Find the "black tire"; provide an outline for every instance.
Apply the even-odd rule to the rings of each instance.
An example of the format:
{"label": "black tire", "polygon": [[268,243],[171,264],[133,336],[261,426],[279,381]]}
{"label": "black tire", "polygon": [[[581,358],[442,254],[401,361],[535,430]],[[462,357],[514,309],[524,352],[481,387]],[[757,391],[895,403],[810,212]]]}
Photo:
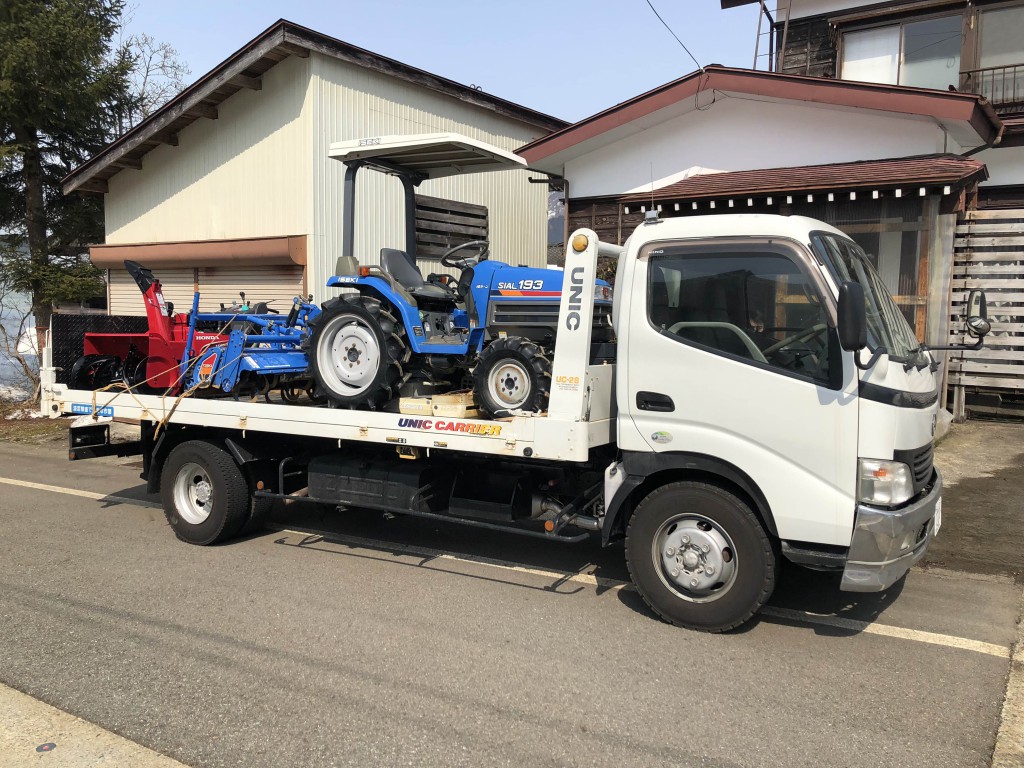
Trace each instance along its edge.
{"label": "black tire", "polygon": [[706,632],[724,632],[743,625],[766,603],[775,588],[777,559],[773,542],[752,510],[737,496],[717,486],[689,481],[668,484],[653,491],[637,507],[628,524],[625,547],[627,562],[632,579],[644,601],[661,618],[674,625]]}
{"label": "black tire", "polygon": [[[304,346],[307,352],[311,373],[316,384],[316,393],[337,407],[374,409],[384,406],[397,395],[406,375],[406,368],[411,352],[405,341],[406,333],[403,324],[376,298],[354,295],[329,300],[323,304],[323,312],[310,322],[311,333]],[[348,343],[347,360],[340,356],[338,347]]]}
{"label": "black tire", "polygon": [[253,496],[248,515],[238,533],[239,536],[244,536],[260,532],[265,528],[267,521],[274,506],[275,499],[263,497],[259,497]]}
{"label": "black tire", "polygon": [[474,380],[474,398],[478,408],[490,416],[498,418],[507,417],[517,410],[539,412],[547,408],[551,383],[551,363],[537,344],[521,337],[509,337],[492,341],[481,353],[473,372]]}
{"label": "black tire", "polygon": [[234,537],[245,523],[250,510],[251,500],[247,481],[231,456],[223,449],[209,442],[196,440],[185,442],[175,447],[166,460],[161,475],[161,496],[167,520],[178,538],[188,543],[199,545],[215,544]]}

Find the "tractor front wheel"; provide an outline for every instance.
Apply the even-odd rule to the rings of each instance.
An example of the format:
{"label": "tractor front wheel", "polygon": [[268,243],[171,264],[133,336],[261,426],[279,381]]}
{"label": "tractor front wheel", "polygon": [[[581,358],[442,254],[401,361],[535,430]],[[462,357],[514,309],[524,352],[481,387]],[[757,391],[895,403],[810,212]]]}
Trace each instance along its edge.
{"label": "tractor front wheel", "polygon": [[551,383],[551,363],[538,345],[531,341],[518,337],[510,337],[493,341],[481,353],[474,371],[474,395],[478,407],[491,416],[500,418],[510,416],[515,410],[541,412],[547,407]]}

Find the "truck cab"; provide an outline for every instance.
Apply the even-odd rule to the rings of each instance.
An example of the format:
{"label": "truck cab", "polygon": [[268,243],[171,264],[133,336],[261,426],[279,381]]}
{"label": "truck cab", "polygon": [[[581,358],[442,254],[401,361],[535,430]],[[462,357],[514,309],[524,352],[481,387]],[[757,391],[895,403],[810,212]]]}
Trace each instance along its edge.
{"label": "truck cab", "polygon": [[[808,218],[745,214],[648,221],[633,233],[619,259],[613,320],[618,340],[617,439],[620,457],[606,490],[610,526],[630,516],[646,489],[674,476],[724,484],[751,509],[785,557],[804,566],[842,571],[842,590],[879,592],[895,583],[922,556],[941,523],[941,476],[931,463],[939,395],[932,355],[921,346],[860,248],[838,229]],[[695,568],[711,566],[713,577],[737,568],[738,544],[726,527],[682,495],[654,538],[653,567],[668,598],[713,601],[724,589]],[[842,286],[855,283],[863,294],[863,314],[848,322],[863,323],[864,338],[843,349]],[[679,552],[692,553],[682,540],[689,528],[703,529],[702,558],[680,559]]]}

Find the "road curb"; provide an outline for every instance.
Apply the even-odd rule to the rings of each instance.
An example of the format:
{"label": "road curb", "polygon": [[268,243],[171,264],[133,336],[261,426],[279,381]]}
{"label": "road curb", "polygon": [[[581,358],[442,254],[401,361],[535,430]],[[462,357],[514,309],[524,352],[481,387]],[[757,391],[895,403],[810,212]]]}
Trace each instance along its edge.
{"label": "road curb", "polygon": [[1009,674],[1000,717],[992,763],[992,768],[1022,768],[1024,764],[1024,621],[1024,592],[1022,592],[1017,622],[1017,637],[1011,658]]}
{"label": "road curb", "polygon": [[135,768],[187,768],[187,766],[139,744],[54,707],[8,686],[0,684],[0,753],[3,757],[3,765],[12,767],[40,765],[40,759],[46,759],[53,765],[68,768],[94,768],[98,766],[131,766]]}

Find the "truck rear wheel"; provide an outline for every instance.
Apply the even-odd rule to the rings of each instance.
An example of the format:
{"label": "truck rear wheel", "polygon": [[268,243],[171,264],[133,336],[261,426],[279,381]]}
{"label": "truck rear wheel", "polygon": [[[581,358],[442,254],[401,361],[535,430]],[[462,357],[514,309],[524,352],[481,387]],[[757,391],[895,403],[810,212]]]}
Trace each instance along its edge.
{"label": "truck rear wheel", "polygon": [[182,443],[173,449],[165,462],[161,476],[161,496],[167,520],[179,539],[192,544],[207,545],[230,539],[238,533],[248,517],[251,503],[248,484],[239,467],[225,450],[209,442],[196,440]]}
{"label": "truck rear wheel", "polygon": [[311,372],[316,383],[318,394],[325,397],[335,406],[353,408],[374,408],[384,405],[397,394],[404,375],[404,366],[411,354],[404,340],[405,330],[403,324],[385,310],[377,299],[361,296],[353,296],[333,299],[323,304],[323,312],[310,323],[312,331],[306,345]]}
{"label": "truck rear wheel", "polygon": [[709,632],[723,632],[738,627],[750,619],[768,600],[775,586],[776,558],[771,540],[753,511],[736,496],[722,488],[704,483],[687,481],[672,483],[656,489],[641,502],[629,521],[626,538],[626,558],[633,581],[647,605],[664,620],[681,627]]}
{"label": "truck rear wheel", "polygon": [[478,407],[491,416],[500,418],[508,416],[517,410],[540,412],[547,408],[551,383],[551,363],[536,343],[519,337],[509,337],[495,340],[482,351],[474,371],[474,395]]}

